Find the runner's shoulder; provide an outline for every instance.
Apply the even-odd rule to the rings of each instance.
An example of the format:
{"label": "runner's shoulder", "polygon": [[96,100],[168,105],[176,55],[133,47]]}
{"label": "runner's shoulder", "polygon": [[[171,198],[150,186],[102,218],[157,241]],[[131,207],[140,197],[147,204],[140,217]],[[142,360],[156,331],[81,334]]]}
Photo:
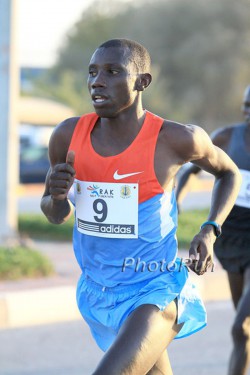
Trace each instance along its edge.
{"label": "runner's shoulder", "polygon": [[72,117],[64,120],[56,126],[54,130],[53,135],[57,137],[69,137],[69,135],[71,140],[71,138],[73,133],[78,121],[79,121],[80,117]]}
{"label": "runner's shoulder", "polygon": [[209,137],[205,130],[198,125],[188,124],[183,124],[173,121],[165,120],[162,127],[162,138],[165,143],[176,152],[181,155],[186,160],[192,160],[192,157],[200,154],[202,155],[202,146],[200,145],[205,145],[209,141]]}
{"label": "runner's shoulder", "polygon": [[69,146],[74,130],[80,117],[72,117],[66,119],[57,125],[54,130],[51,136],[50,143],[51,144],[55,143],[68,144],[68,146]]}
{"label": "runner's shoulder", "polygon": [[51,136],[49,143],[49,152],[50,158],[53,162],[55,160],[58,162],[66,159],[66,155],[69,147],[74,130],[79,119],[79,117],[74,117],[66,119],[56,126]]}

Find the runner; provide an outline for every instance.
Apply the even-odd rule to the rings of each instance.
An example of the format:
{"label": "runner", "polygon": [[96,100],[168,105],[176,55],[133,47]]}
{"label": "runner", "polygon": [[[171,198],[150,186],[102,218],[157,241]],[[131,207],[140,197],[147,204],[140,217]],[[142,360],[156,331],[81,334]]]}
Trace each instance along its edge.
{"label": "runner", "polygon": [[[192,125],[182,125],[159,117],[144,109],[142,103],[142,93],[151,83],[150,58],[147,50],[137,42],[125,39],[113,39],[99,46],[91,57],[89,68],[88,86],[95,112],[76,118],[67,119],[56,128],[50,140],[49,151],[51,167],[47,175],[45,190],[41,203],[42,210],[52,223],[59,224],[67,220],[71,212],[68,194],[75,207],[75,223],[73,237],[74,252],[82,272],[77,288],[77,301],[81,313],[89,325],[96,342],[106,352],[93,375],[142,374],[173,374],[166,349],[174,338],[184,337],[206,326],[206,313],[202,302],[195,288],[189,280],[187,268],[176,258],[177,252],[176,228],[177,224],[177,210],[173,186],[176,174],[183,164],[192,160],[200,167],[213,174],[216,179],[215,189],[208,220],[193,240],[190,249],[190,255],[193,259],[188,266],[201,276],[213,263],[213,244],[219,234],[220,227],[234,204],[240,186],[240,177],[237,167],[225,153],[213,145],[208,135],[199,127]],[[74,195],[68,193],[74,183]]]}
{"label": "runner", "polygon": [[[212,134],[211,138],[214,144],[224,150],[232,159],[240,169],[242,176],[242,185],[237,199],[235,205],[224,223],[222,227],[222,235],[216,242],[214,247],[216,255],[223,267],[227,272],[232,298],[236,311],[236,317],[232,328],[233,344],[233,349],[230,360],[229,367],[229,375],[241,375],[246,374],[250,359],[250,251],[250,150],[250,86],[248,86],[245,91],[243,99],[242,111],[246,121],[243,123],[219,129]],[[177,201],[181,193],[191,174],[196,174],[201,170],[196,166],[192,166],[186,170],[180,178],[178,183],[177,196]]]}

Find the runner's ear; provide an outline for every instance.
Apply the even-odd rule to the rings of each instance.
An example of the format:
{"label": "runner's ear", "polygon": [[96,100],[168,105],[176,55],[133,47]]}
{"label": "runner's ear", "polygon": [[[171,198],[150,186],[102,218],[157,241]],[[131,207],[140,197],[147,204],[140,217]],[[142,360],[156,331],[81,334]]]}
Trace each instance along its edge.
{"label": "runner's ear", "polygon": [[144,91],[144,89],[148,87],[152,80],[152,78],[151,74],[147,73],[143,73],[145,74],[140,74],[138,78],[137,84],[136,85],[136,89],[139,91]]}

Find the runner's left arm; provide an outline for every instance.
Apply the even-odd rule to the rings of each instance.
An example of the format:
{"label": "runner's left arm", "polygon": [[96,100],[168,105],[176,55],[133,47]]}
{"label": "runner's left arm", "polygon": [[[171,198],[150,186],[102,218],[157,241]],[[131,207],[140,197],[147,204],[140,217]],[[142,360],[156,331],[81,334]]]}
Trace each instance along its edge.
{"label": "runner's left arm", "polygon": [[[186,143],[188,152],[190,152],[190,160],[195,166],[212,174],[215,178],[213,189],[210,210],[206,221],[212,221],[222,225],[232,208],[239,192],[241,181],[241,176],[237,167],[225,152],[213,144],[207,133],[203,129],[196,126],[190,125],[188,140]],[[213,245],[216,239],[214,228],[212,225],[205,225],[193,239],[189,251],[190,257],[196,260],[191,267],[197,274],[203,274],[213,262]]]}

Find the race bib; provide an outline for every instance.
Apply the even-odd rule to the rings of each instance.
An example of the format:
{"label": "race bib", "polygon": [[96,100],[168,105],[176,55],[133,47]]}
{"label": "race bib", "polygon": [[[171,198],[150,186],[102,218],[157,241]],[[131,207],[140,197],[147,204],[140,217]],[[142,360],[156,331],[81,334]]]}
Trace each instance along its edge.
{"label": "race bib", "polygon": [[126,183],[128,184],[120,183],[86,182],[75,179],[74,186],[74,190],[76,213],[76,217],[77,229],[82,233],[92,236],[114,238],[138,238],[138,184]]}
{"label": "race bib", "polygon": [[235,203],[237,205],[243,207],[250,208],[250,171],[240,169],[240,170],[242,177],[242,182],[239,194]]}

